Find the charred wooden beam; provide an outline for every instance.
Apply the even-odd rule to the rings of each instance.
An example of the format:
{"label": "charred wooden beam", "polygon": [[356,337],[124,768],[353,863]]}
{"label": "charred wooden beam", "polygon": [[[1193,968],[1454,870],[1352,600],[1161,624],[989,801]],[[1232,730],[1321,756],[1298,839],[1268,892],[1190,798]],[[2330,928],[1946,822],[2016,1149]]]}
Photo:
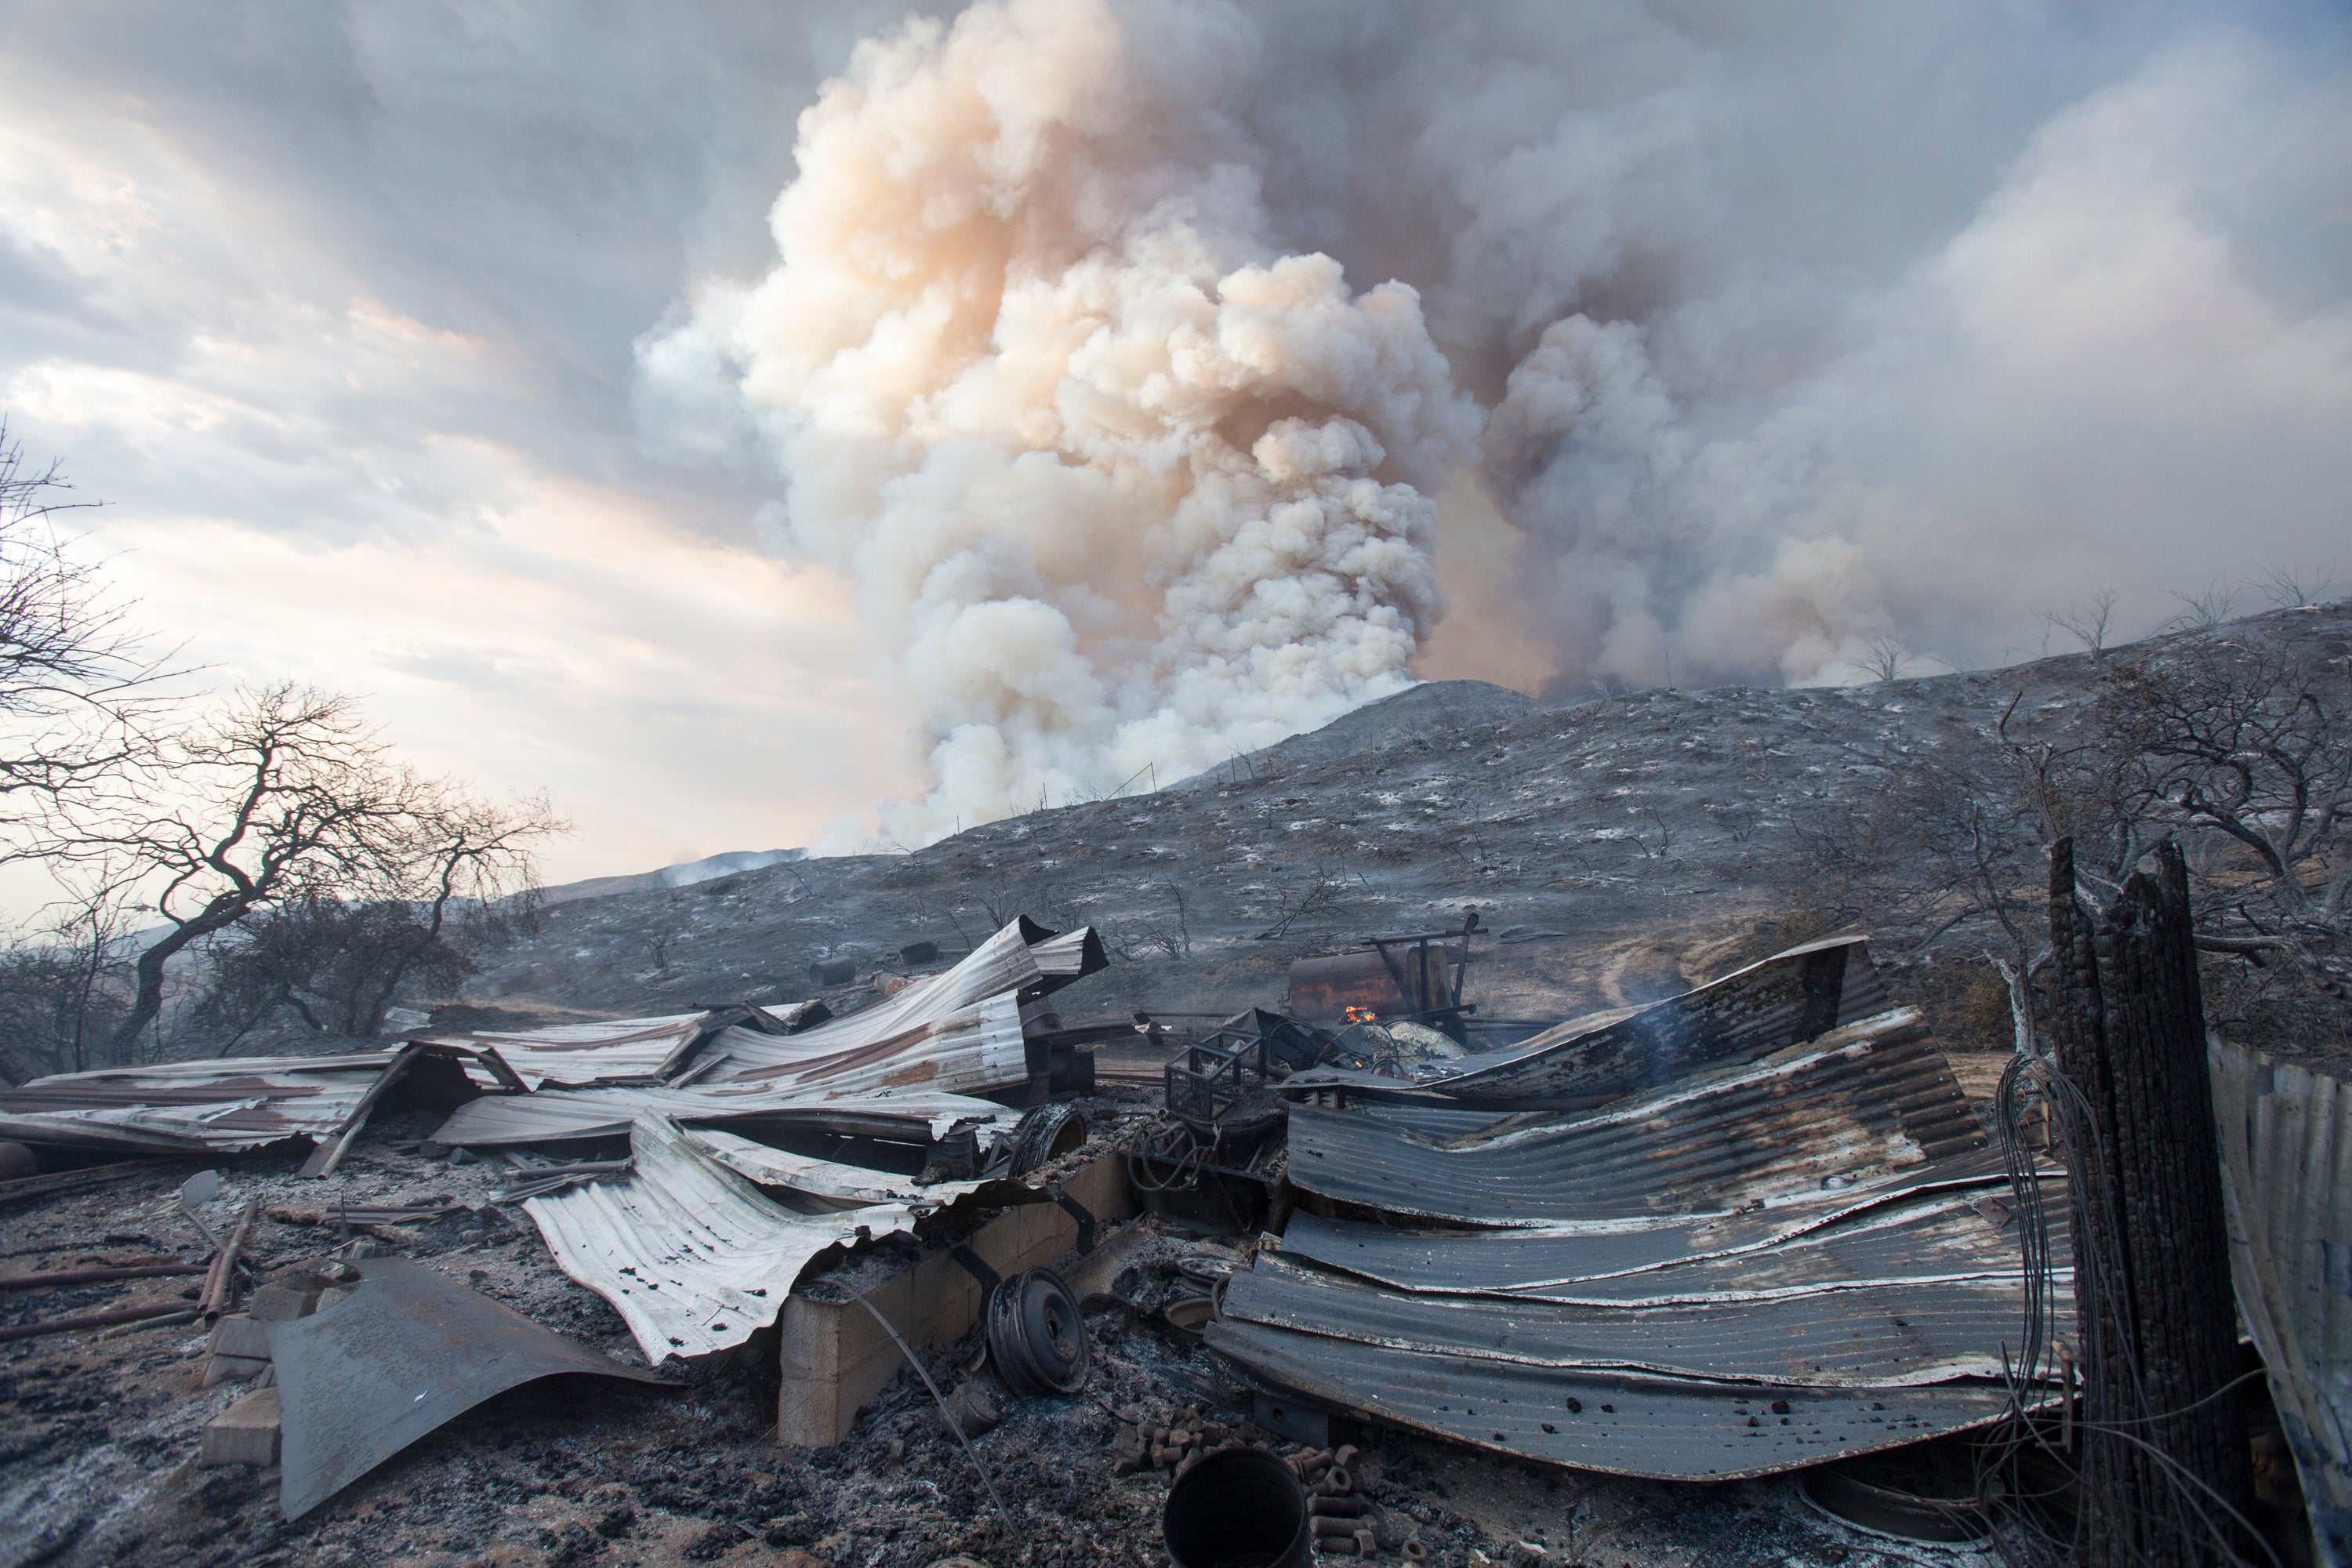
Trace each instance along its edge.
{"label": "charred wooden beam", "polygon": [[2134,873],[2113,905],[2095,917],[2076,899],[2071,842],[2063,838],[2052,849],[2050,913],[2057,976],[2053,1033],[2061,1069],[2079,1090],[2087,1112],[2068,1152],[2075,1237],[2077,1325],[2084,1382],[2078,1562],[2093,1565],[2197,1565],[2238,1561],[2252,1543],[2240,1531],[2252,1502],[2246,1417],[2235,1385],[2240,1367],[2204,1024],[2185,864],[2174,845],[2159,849],[2158,874]]}

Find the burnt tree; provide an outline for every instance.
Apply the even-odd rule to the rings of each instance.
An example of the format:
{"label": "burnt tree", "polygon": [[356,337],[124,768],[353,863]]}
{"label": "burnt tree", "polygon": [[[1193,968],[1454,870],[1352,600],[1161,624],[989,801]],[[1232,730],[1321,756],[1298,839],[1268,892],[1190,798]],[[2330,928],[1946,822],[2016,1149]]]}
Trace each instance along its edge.
{"label": "burnt tree", "polygon": [[2240,1359],[2186,861],[2171,842],[2158,847],[2158,874],[2133,871],[2112,905],[2095,917],[2077,901],[2071,840],[2061,838],[2052,849],[2050,913],[2056,976],[2053,1027],[2059,1065],[2086,1102],[2089,1121],[2068,1152],[2075,1244],[2077,1323],[2085,1405],[2078,1560],[2087,1564],[2189,1565],[2238,1561],[2250,1543],[2240,1529],[2252,1501],[2246,1416],[2235,1386]]}

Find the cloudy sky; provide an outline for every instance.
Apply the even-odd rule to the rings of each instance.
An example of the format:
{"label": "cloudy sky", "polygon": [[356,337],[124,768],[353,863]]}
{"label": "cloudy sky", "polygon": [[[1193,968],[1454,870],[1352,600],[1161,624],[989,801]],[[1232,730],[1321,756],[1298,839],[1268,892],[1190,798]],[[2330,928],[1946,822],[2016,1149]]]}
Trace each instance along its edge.
{"label": "cloudy sky", "polygon": [[[1854,647],[1891,632],[1934,668],[2041,651],[2040,613],[2114,587],[2135,630],[2221,575],[2352,563],[2352,104],[2343,12],[2323,4],[1816,6],[1780,25],[1714,4],[1414,6],[1029,0],[904,35],[905,7],[863,5],[0,4],[0,408],[30,455],[59,458],[89,498],[90,542],[154,630],[225,680],[296,676],[357,692],[418,760],[494,789],[548,790],[580,831],[548,858],[553,880],[873,832],[878,803],[930,800],[908,830],[928,835],[1050,782],[1087,788],[1145,760],[1262,741],[1419,674],[1475,674],[1552,691],[1617,680],[1852,679]],[[1204,289],[1229,347],[1244,275],[1383,358],[1344,385],[1237,352],[1219,388],[1296,413],[1296,440],[1203,413],[1186,482],[1101,503],[1152,540],[1194,518],[1207,474],[1252,470],[1219,547],[1184,559],[1099,548],[1059,576],[1033,539],[1012,574],[943,602],[940,584],[1003,543],[908,544],[908,496],[1040,455],[1116,477],[1171,461],[1159,395],[1125,390],[1109,456],[1072,432],[1076,369],[1037,384],[1055,427],[955,411],[982,369],[1001,391],[1028,364],[1007,312],[887,397],[876,351],[912,306],[813,323],[792,311],[898,239],[839,193],[907,194],[909,164],[1003,183],[988,213],[1023,236],[985,264],[1066,305],[1088,281],[1123,342],[1160,317],[1098,299]],[[1338,605],[1273,631],[1223,602],[1171,632],[1269,513],[1307,504],[1351,531],[1297,580],[1341,586]],[[1036,717],[1037,665],[971,639],[1031,605],[1087,693]],[[928,686],[907,647],[1005,661],[988,692]],[[1286,638],[1324,650],[1312,679],[1249,662]],[[972,253],[960,249],[917,281],[969,296]],[[982,752],[993,769],[968,797],[935,786]],[[1396,564],[1432,555],[1442,594]],[[769,212],[805,175],[782,238]],[[936,226],[936,198],[887,221]],[[1365,529],[1393,552],[1362,568]]]}

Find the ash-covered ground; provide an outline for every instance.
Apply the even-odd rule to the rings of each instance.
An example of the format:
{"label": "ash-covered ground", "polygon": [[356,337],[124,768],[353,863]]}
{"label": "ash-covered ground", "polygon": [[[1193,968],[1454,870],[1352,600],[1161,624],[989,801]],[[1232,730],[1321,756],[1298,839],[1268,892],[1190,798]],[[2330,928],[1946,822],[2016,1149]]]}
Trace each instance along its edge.
{"label": "ash-covered ground", "polygon": [[[764,1563],[793,1568],[920,1568],[968,1560],[998,1568],[1166,1563],[1159,1527],[1171,1472],[1116,1473],[1122,1436],[1137,1425],[1229,1434],[1294,1454],[1299,1447],[1249,1425],[1247,1400],[1211,1354],[1163,1326],[1156,1310],[1189,1289],[1173,1267],[1181,1259],[1235,1260],[1235,1242],[1169,1234],[1150,1218],[1115,1283],[1134,1308],[1094,1311],[1089,1381],[1078,1394],[1008,1402],[1004,1421],[972,1442],[1006,1510],[1000,1514],[919,1380],[902,1373],[836,1449],[782,1449],[772,1440],[773,1385],[754,1365],[666,1389],[576,1377],[523,1386],[450,1423],[298,1522],[279,1519],[277,1471],[195,1466],[200,1430],[247,1386],[198,1387],[205,1335],[185,1324],[40,1339],[0,1348],[0,1565],[415,1564],[421,1568]],[[1409,1435],[1357,1432],[1356,1487],[1381,1508],[1393,1541],[1418,1540],[1434,1564],[1545,1563],[1875,1568],[1923,1559],[1991,1568],[1976,1551],[1889,1545],[1819,1514],[1786,1479],[1706,1487],[1645,1484],[1506,1463]],[[533,1229],[487,1207],[383,1237],[383,1250],[420,1260],[625,1362],[643,1365],[616,1313],[556,1271]],[[16,1211],[0,1273],[58,1268],[173,1249],[195,1240],[173,1211],[177,1170]],[[481,1205],[499,1174],[403,1153],[432,1119],[391,1118],[346,1165],[351,1198],[386,1202],[438,1194]],[[220,1205],[318,1206],[321,1185],[295,1179],[300,1155],[288,1151],[237,1162]],[[0,1303],[0,1322],[179,1295],[181,1279],[96,1286]],[[257,1244],[269,1273],[315,1261],[343,1238],[332,1229],[266,1220]],[[978,1348],[971,1341],[926,1356],[933,1379],[951,1389]]]}

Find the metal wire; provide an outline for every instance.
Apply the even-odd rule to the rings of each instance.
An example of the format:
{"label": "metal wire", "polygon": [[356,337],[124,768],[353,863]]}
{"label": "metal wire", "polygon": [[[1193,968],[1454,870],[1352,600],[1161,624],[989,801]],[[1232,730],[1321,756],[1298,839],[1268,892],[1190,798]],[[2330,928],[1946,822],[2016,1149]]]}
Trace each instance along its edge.
{"label": "metal wire", "polygon": [[[2017,1214],[2025,1301],[2022,1344],[2014,1363],[2004,1350],[2004,1377],[2010,1395],[2006,1416],[1979,1449],[1978,1489],[1982,1506],[2011,1528],[1995,1533],[2004,1558],[2034,1568],[2073,1558],[2081,1547],[2079,1521],[2075,1539],[2061,1541],[2032,1510],[2010,1505],[2029,1496],[2018,1485],[2018,1461],[2027,1449],[2037,1449],[2078,1485],[2083,1476],[2072,1443],[2052,1441],[2049,1387],[2057,1384],[2066,1430],[2121,1439],[2144,1453],[2168,1484],[2168,1511],[2155,1522],[2235,1568],[2256,1568],[2235,1549],[2219,1513],[2260,1546],[2272,1568],[2284,1566],[2259,1531],[2208,1484],[2132,1429],[2174,1419],[2225,1395],[2257,1373],[2244,1375],[2181,1410],[2159,1413],[2147,1408],[2136,1331],[2118,1306],[2127,1298],[2120,1260],[2105,1256],[2097,1226],[2072,1225],[2072,1292],[2077,1320],[2107,1324],[2106,1344],[2124,1363],[2123,1386],[2135,1404],[2132,1413],[2096,1422],[2073,1419],[2076,1369],[2066,1360],[2055,1329],[2060,1273],[2053,1263],[2052,1216],[2026,1131],[2033,1110],[2041,1109],[2049,1139],[2063,1153],[2082,1205],[2115,1212],[2105,1148],[2092,1108],[2077,1085],[2047,1056],[2020,1055],[2006,1068],[1994,1095],[1995,1126]],[[2085,1387],[2098,1371],[2085,1364]]]}
{"label": "metal wire", "polygon": [[959,1422],[927,1370],[892,1324],[865,1295],[856,1298],[898,1348],[930,1393],[950,1429],[957,1438],[999,1514],[1008,1527],[1013,1525],[1012,1518]]}

